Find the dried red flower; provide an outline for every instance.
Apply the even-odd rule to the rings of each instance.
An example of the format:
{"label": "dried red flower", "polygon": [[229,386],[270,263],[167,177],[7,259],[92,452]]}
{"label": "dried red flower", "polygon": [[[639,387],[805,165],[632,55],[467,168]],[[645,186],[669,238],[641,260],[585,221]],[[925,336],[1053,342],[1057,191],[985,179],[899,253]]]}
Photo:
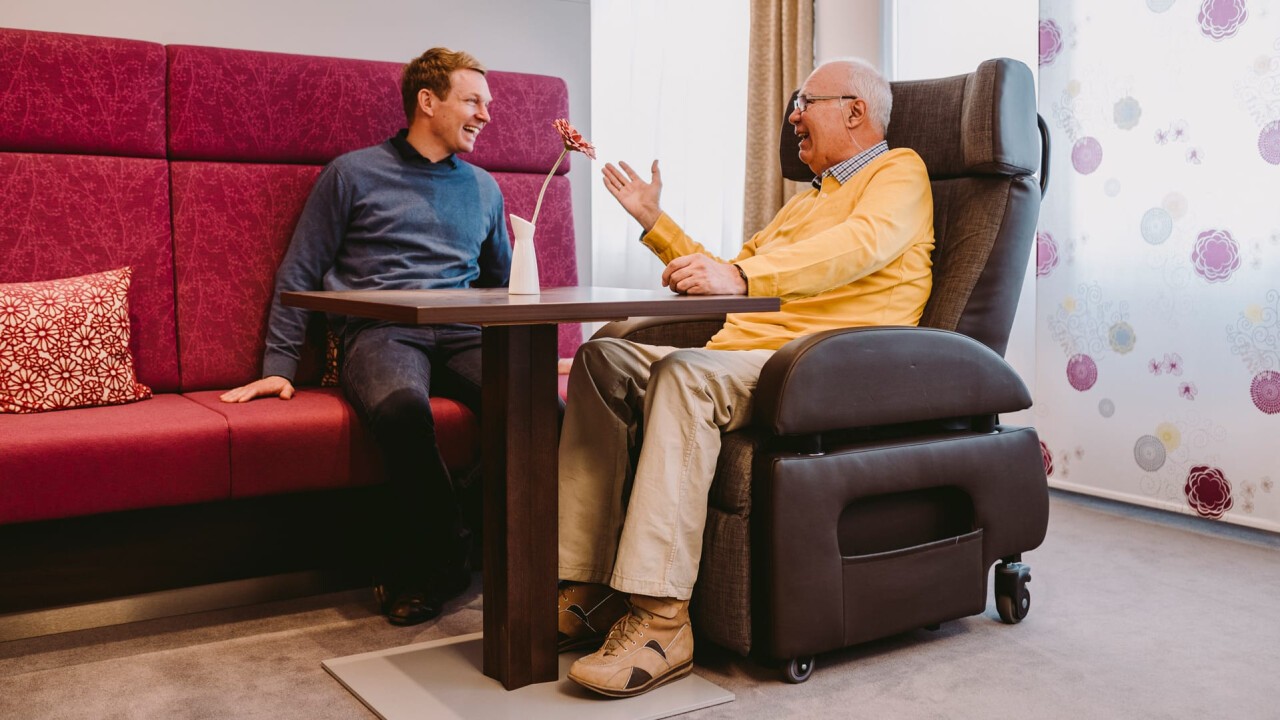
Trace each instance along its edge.
{"label": "dried red flower", "polygon": [[566,150],[582,152],[592,159],[596,159],[595,149],[593,145],[585,140],[579,132],[565,119],[555,119],[552,124],[562,137]]}

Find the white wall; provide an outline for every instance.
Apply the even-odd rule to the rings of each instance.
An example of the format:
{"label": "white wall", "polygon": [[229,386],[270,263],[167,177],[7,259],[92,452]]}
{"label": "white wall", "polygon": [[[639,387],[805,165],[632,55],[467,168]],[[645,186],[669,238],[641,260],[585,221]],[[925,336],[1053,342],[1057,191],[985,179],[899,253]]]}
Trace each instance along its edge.
{"label": "white wall", "polygon": [[[0,4],[0,26],[137,39],[170,44],[186,44],[403,62],[435,45],[469,51],[491,69],[559,76],[568,83],[571,121],[590,139],[590,14],[588,0],[470,0],[466,2],[444,2],[440,0],[222,0],[3,0]],[[588,163],[575,161],[571,174],[580,279],[584,284],[590,281],[590,175]]]}
{"label": "white wall", "polygon": [[814,0],[814,24],[815,62],[819,64],[838,57],[859,56],[884,72],[882,10],[883,0]]}

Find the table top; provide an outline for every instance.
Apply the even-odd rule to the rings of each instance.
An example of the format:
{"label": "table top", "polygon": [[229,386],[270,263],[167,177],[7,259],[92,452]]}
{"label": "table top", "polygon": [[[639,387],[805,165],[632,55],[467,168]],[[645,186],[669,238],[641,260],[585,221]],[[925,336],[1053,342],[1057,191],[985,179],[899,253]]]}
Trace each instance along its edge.
{"label": "table top", "polygon": [[379,290],[286,292],[281,295],[283,305],[340,314],[412,324],[431,324],[457,322],[485,325],[610,321],[634,317],[777,311],[780,306],[779,298],[720,295],[679,295],[666,290],[645,290],[599,287],[544,288],[539,295],[511,295],[506,288],[431,290]]}

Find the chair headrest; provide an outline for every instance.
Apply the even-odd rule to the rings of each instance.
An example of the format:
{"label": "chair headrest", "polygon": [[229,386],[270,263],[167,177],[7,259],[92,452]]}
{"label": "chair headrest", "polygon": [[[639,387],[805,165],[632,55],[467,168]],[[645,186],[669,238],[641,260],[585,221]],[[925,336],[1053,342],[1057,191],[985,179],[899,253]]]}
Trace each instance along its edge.
{"label": "chair headrest", "polygon": [[[1041,148],[1037,124],[1034,82],[1030,69],[1023,63],[1007,58],[984,61],[973,73],[944,78],[891,83],[893,106],[886,140],[890,147],[909,147],[923,158],[933,180],[977,174],[1022,175],[1035,173],[1039,169]],[[809,181],[814,173],[798,159],[798,141],[784,115],[780,141],[780,159],[784,177],[797,181]],[[789,101],[784,111],[789,116],[791,105]]]}

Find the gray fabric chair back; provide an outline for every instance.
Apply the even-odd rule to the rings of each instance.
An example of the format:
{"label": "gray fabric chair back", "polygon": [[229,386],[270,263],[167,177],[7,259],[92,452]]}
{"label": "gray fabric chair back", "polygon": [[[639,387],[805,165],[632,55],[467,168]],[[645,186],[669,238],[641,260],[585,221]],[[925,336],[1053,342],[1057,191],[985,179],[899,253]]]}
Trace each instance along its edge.
{"label": "gray fabric chair back", "polygon": [[[1005,58],[984,61],[974,73],[946,78],[892,83],[893,107],[886,140],[891,147],[911,147],[922,157],[931,176],[935,210],[934,283],[920,325],[964,333],[1004,355],[1034,235],[1041,197],[1040,187],[1032,176],[1040,168],[1041,152],[1033,78],[1029,69],[1020,62]],[[798,159],[798,145],[792,126],[784,121],[780,141],[780,159],[784,176],[795,181],[810,181],[813,172]]]}

